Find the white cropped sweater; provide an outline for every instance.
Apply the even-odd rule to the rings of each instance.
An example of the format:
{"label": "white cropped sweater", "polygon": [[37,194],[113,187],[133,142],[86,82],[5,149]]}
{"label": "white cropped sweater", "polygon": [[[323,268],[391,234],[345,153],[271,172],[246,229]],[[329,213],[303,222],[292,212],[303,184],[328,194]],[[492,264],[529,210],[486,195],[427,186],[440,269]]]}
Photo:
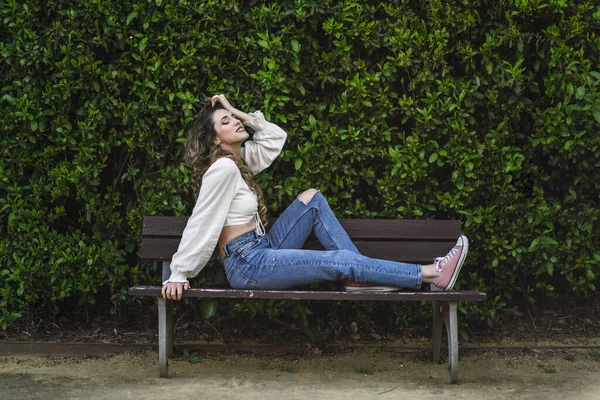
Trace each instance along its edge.
{"label": "white cropped sweater", "polygon": [[[195,277],[204,267],[214,251],[221,233],[223,226],[246,224],[256,216],[258,232],[264,235],[264,228],[259,219],[257,198],[243,179],[235,162],[227,158],[221,158],[211,165],[203,176],[196,204],[184,230],[177,252],[173,255],[170,267],[172,273],[166,282],[187,282],[188,278]],[[265,120],[261,111],[251,113],[255,118],[244,123],[255,131],[252,140],[247,140],[241,150],[241,156],[253,173],[257,174],[269,166],[280,153],[284,145],[287,135],[280,127]]]}

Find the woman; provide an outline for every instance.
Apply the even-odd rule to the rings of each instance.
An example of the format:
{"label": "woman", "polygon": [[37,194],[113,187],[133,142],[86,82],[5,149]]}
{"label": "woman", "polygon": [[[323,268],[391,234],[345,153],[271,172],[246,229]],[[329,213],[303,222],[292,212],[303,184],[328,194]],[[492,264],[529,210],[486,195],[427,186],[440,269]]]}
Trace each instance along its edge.
{"label": "woman", "polygon": [[[433,283],[443,290],[452,289],[468,251],[468,239],[462,235],[452,250],[444,257],[437,258],[434,264],[424,265],[402,263],[365,257],[360,254],[332,212],[326,200],[318,190],[310,189],[300,194],[278,219],[269,232],[265,234],[267,209],[260,189],[254,181],[254,175],[267,168],[280,153],[287,135],[280,127],[266,121],[260,111],[248,114],[234,108],[223,95],[216,95],[204,102],[203,108],[192,124],[186,144],[186,161],[192,168],[192,176],[197,202],[185,228],[179,247],[171,262],[171,277],[163,283],[162,296],[177,301],[189,287],[188,278],[195,277],[209,260],[216,245],[221,250],[219,259],[224,266],[231,287],[245,289],[282,289],[325,281],[346,280],[346,291],[396,290],[400,287],[419,289],[422,283]],[[301,250],[302,245],[313,229],[326,251]],[[253,140],[246,141],[249,136],[241,122],[255,130]]]}

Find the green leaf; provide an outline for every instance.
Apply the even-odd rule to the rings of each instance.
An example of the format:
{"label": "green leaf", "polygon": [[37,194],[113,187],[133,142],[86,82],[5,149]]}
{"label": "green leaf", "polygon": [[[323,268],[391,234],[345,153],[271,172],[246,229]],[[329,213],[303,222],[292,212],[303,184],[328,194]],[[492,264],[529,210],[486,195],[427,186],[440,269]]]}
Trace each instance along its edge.
{"label": "green leaf", "polygon": [[139,51],[142,52],[144,51],[147,46],[148,42],[148,37],[145,37],[140,41],[139,46]]}
{"label": "green leaf", "polygon": [[600,109],[596,109],[593,111],[593,115],[597,122],[600,124]]}
{"label": "green leaf", "polygon": [[163,0],[155,0],[155,2],[156,6],[160,7],[162,4]]}
{"label": "green leaf", "polygon": [[590,74],[591,75],[597,80],[600,81],[600,73],[596,71],[591,71]]}
{"label": "green leaf", "polygon": [[128,15],[126,22],[126,26],[128,26],[137,16],[137,11],[135,10]]}
{"label": "green leaf", "polygon": [[586,271],[586,275],[589,280],[593,280],[597,277],[596,276],[592,270],[591,269],[587,269]]}
{"label": "green leaf", "polygon": [[303,163],[302,159],[296,158],[295,161],[294,166],[295,164],[295,169],[298,170],[300,169]]}
{"label": "green leaf", "polygon": [[[298,87],[299,90],[302,95],[304,96],[306,92],[304,87],[301,83]],[[600,120],[599,121],[600,123]]]}
{"label": "green leaf", "polygon": [[572,140],[568,140],[565,144],[564,146],[564,150],[568,150],[574,143],[574,141]]}
{"label": "green leaf", "polygon": [[217,301],[204,299],[201,303],[200,306],[201,311],[204,317],[204,318],[208,319],[216,315],[217,307],[217,303],[215,302]]}
{"label": "green leaf", "polygon": [[257,42],[261,47],[266,48],[268,49],[269,45],[268,44],[265,40],[260,40]]}
{"label": "green leaf", "polygon": [[296,52],[298,52],[299,48],[299,42],[297,40],[293,39],[291,41],[292,49]]}
{"label": "green leaf", "polygon": [[439,155],[438,153],[432,153],[431,156],[430,156],[428,161],[430,164],[435,162],[438,159]]}

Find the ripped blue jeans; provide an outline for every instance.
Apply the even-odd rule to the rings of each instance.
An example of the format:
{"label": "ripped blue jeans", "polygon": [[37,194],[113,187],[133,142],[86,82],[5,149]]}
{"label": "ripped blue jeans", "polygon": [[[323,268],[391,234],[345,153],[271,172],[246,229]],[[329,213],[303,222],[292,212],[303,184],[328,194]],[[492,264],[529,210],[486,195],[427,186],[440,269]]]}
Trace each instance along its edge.
{"label": "ripped blue jeans", "polygon": [[[372,258],[361,255],[331,210],[327,201],[318,191],[307,205],[297,197],[277,220],[266,235],[260,236],[253,230],[229,242],[224,248],[224,252],[219,259],[224,266],[227,278],[232,288],[247,289],[285,289],[327,281],[336,281],[347,279],[351,281],[416,289],[420,288],[422,281],[421,265],[404,263]],[[303,250],[302,246],[313,229],[325,250]]]}

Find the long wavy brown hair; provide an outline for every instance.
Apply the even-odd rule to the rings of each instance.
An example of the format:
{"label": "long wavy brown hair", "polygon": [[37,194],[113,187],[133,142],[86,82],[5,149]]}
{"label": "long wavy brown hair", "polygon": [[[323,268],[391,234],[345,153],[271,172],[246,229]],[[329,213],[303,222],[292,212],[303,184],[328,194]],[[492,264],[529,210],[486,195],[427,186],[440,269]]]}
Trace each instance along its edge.
{"label": "long wavy brown hair", "polygon": [[210,98],[208,98],[202,102],[201,110],[192,122],[189,129],[187,139],[185,145],[185,160],[192,170],[192,181],[195,197],[197,197],[202,183],[202,178],[204,174],[212,164],[220,158],[225,157],[234,161],[239,169],[242,177],[258,200],[258,209],[261,220],[264,226],[268,225],[267,216],[267,210],[262,191],[255,181],[254,175],[242,159],[235,157],[233,153],[223,150],[213,142],[216,135],[213,118],[214,112],[220,109],[224,109],[218,101],[213,107]]}

